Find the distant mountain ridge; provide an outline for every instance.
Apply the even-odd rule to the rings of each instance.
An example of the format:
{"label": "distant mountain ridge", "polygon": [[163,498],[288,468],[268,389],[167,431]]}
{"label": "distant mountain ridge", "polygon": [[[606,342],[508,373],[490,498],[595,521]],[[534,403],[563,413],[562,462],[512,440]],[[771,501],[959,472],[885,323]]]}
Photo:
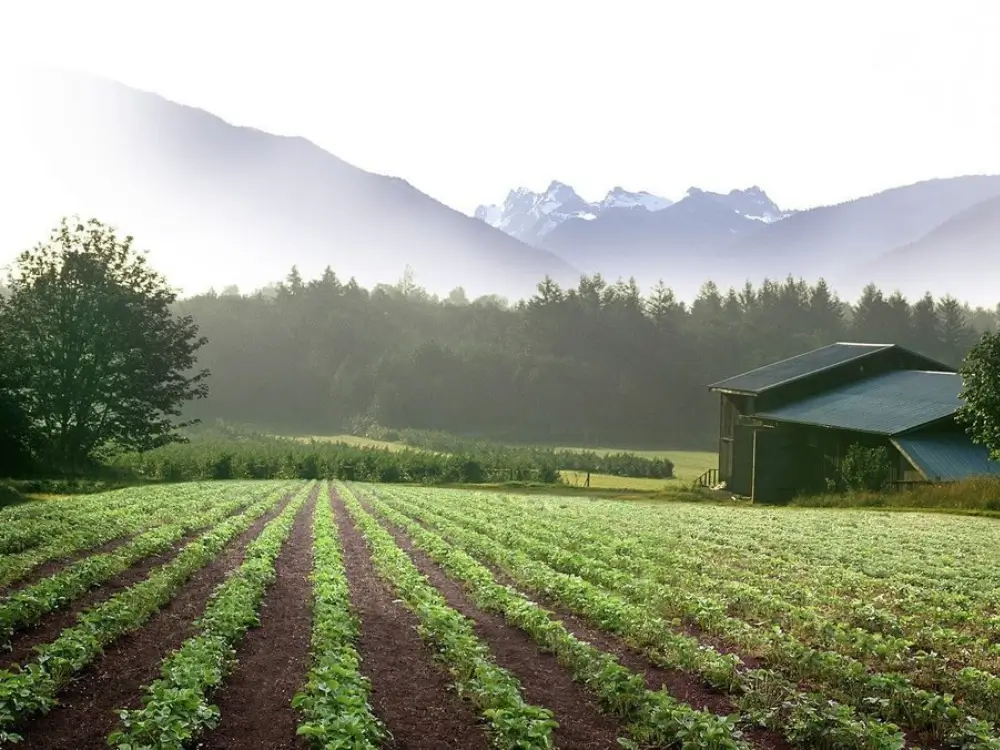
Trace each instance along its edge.
{"label": "distant mountain ridge", "polygon": [[418,284],[441,294],[462,285],[470,296],[495,293],[514,298],[528,296],[546,274],[572,285],[581,272],[548,250],[533,247],[446,206],[398,178],[369,173],[342,160],[302,138],[278,136],[248,127],[237,127],[205,111],[108,80],[61,72],[0,69],[0,94],[9,107],[0,123],[0,193],[17,201],[0,226],[0,267],[25,247],[43,239],[62,215],[95,216],[135,236],[137,246],[150,249],[150,263],[187,294],[235,282],[246,292],[284,278],[294,263],[306,278],[316,277],[328,264],[344,279],[354,275],[364,285],[396,282],[410,265]]}
{"label": "distant mountain ridge", "polygon": [[661,279],[687,300],[710,278],[723,287],[791,275],[813,281],[823,275],[843,297],[854,297],[868,281],[915,296],[926,290],[993,307],[1000,296],[1000,175],[975,175],[923,181],[833,205],[795,211],[780,209],[758,185],[721,194],[692,187],[676,201],[648,192],[614,187],[598,201],[586,201],[570,186],[554,180],[542,194],[524,188],[510,191],[503,205],[479,206],[473,218],[451,209],[399,178],[365,172],[306,140],[235,126],[208,112],[106,80],[73,74],[24,74],[0,68],[0,95],[9,107],[0,124],[0,190],[8,199],[0,233],[0,268],[25,247],[43,239],[62,215],[96,216],[135,236],[138,247],[150,248],[150,262],[187,294],[235,283],[246,292],[284,277],[294,263],[308,279],[329,265],[343,278],[354,276],[365,286],[398,280],[408,265],[414,269],[417,283],[440,294],[462,285],[470,296],[498,294],[514,299],[530,296],[545,275],[565,286],[576,286],[581,274],[601,273],[609,279],[634,277],[646,288]]}
{"label": "distant mountain ridge", "polygon": [[[655,210],[595,210],[568,186],[555,182],[543,195],[524,190],[512,191],[503,207],[480,207],[475,216],[538,247],[551,250],[588,274],[598,272],[610,278],[635,276],[644,285],[662,278],[688,298],[709,277],[725,287],[794,275],[813,280],[825,275],[844,295],[854,295],[869,280],[914,296],[929,290],[960,295],[971,289],[990,306],[1000,297],[1000,289],[991,293],[982,279],[993,285],[1000,281],[1000,244],[987,231],[944,234],[959,252],[985,255],[993,265],[969,270],[954,267],[941,239],[920,240],[970,210],[983,227],[1000,209],[991,199],[1000,197],[1000,175],[971,175],[919,182],[837,204],[798,211],[783,211],[757,186],[724,194],[690,188],[681,200],[657,205]],[[907,269],[892,268],[904,258],[912,259]],[[942,288],[943,278],[951,279],[952,289]],[[906,253],[892,251],[918,243]]]}
{"label": "distant mountain ridge", "polygon": [[692,187],[678,203],[646,191],[630,192],[619,186],[614,187],[599,201],[587,202],[570,185],[553,180],[545,191],[537,193],[523,187],[510,191],[502,205],[481,205],[474,211],[474,217],[527,243],[542,247],[547,242],[546,238],[566,223],[574,220],[587,222],[626,211],[637,217],[636,221],[644,221],[643,213],[656,213],[668,209],[694,197],[711,199],[751,220],[769,223],[783,219],[790,213],[781,211],[758,186],[723,194],[709,192]]}
{"label": "distant mountain ridge", "polygon": [[965,294],[984,300],[1000,298],[1000,275],[996,268],[1000,255],[1000,196],[978,203],[954,215],[917,240],[894,249],[880,256],[874,261],[857,270],[857,273],[883,283],[890,278],[903,290],[913,295],[926,285],[927,268],[934,268],[934,284],[945,289],[961,290]]}

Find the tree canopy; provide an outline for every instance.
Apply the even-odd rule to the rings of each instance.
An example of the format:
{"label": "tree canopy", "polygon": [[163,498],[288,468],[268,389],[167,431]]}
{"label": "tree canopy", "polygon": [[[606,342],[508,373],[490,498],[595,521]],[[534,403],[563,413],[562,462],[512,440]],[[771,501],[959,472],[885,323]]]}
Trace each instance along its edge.
{"label": "tree canopy", "polygon": [[492,296],[467,301],[459,291],[439,301],[419,288],[410,272],[399,285],[364,288],[329,271],[310,281],[297,272],[272,291],[242,295],[201,295],[180,301],[177,308],[194,316],[211,341],[202,356],[213,374],[213,396],[191,405],[193,414],[304,434],[334,434],[360,416],[388,427],[410,427],[511,441],[599,447],[683,447],[712,449],[717,443],[718,401],[706,388],[710,382],[839,340],[897,343],[956,367],[983,330],[996,328],[997,317],[993,310],[970,310],[949,297],[911,301],[870,287],[854,305],[840,299],[830,285],[789,279],[725,290],[708,282],[693,303],[681,302],[665,282],[643,293],[631,280],[610,283],[595,275],[568,289],[544,279],[531,299],[512,305]]}
{"label": "tree canopy", "polygon": [[995,459],[1000,460],[1000,332],[985,333],[979,343],[972,348],[965,360],[961,369],[964,385],[962,397],[966,402],[959,414],[959,420],[965,424],[970,435],[975,441],[987,447]]}
{"label": "tree canopy", "polygon": [[6,354],[7,393],[13,393],[28,425],[31,450],[48,467],[80,470],[106,450],[143,450],[176,440],[177,420],[186,401],[207,395],[206,370],[196,371],[196,352],[205,342],[191,316],[173,314],[176,296],[164,279],[148,266],[145,255],[133,249],[133,239],[94,219],[86,221],[63,219],[47,241],[21,253],[8,275],[6,298],[0,301],[0,329]]}

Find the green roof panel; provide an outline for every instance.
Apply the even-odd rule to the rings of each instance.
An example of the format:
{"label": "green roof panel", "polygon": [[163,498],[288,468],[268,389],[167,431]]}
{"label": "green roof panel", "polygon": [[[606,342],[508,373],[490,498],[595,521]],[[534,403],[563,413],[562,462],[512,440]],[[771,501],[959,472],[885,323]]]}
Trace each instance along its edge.
{"label": "green roof panel", "polygon": [[905,370],[891,372],[830,390],[816,396],[800,400],[754,416],[762,420],[803,424],[883,435],[896,435],[953,415],[962,405],[959,395],[962,389],[962,378],[957,373],[917,370]]}
{"label": "green roof panel", "polygon": [[782,360],[718,382],[711,385],[710,389],[742,392],[755,394],[814,374],[893,347],[886,344],[836,343]]}
{"label": "green roof panel", "polygon": [[988,450],[983,446],[975,444],[966,435],[938,434],[923,434],[903,436],[893,439],[897,447],[924,475],[929,481],[951,481],[986,475],[1000,475],[1000,463],[990,459]]}

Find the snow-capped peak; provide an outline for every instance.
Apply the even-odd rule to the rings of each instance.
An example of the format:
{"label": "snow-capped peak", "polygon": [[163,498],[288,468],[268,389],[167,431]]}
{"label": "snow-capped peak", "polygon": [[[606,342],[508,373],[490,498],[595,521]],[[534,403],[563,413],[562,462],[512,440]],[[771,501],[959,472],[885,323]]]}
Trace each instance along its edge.
{"label": "snow-capped peak", "polygon": [[480,205],[475,212],[475,217],[530,244],[535,244],[563,222],[571,219],[592,220],[604,212],[615,209],[644,209],[650,211],[658,211],[671,205],[670,200],[645,192],[629,192],[620,187],[613,188],[602,201],[593,203],[585,201],[572,187],[559,181],[552,181],[544,192],[536,193],[522,186],[509,192],[502,206],[492,205]]}
{"label": "snow-capped peak", "polygon": [[662,197],[654,195],[646,191],[632,192],[624,190],[621,186],[615,186],[599,204],[601,211],[616,208],[629,208],[640,207],[652,212],[659,211],[672,205],[672,201]]}
{"label": "snow-capped peak", "polygon": [[782,211],[766,194],[759,186],[755,185],[742,190],[734,189],[727,194],[709,192],[696,187],[689,188],[685,195],[686,199],[708,198],[714,200],[746,218],[765,223],[772,223],[787,217],[791,213]]}

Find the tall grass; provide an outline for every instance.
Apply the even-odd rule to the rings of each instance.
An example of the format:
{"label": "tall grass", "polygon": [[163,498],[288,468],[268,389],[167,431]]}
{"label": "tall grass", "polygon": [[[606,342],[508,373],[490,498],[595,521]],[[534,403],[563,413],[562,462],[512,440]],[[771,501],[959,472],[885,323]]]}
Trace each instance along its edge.
{"label": "tall grass", "polygon": [[792,505],[807,507],[872,507],[922,509],[946,509],[972,511],[1000,512],[1000,476],[982,476],[958,482],[915,485],[908,489],[891,492],[855,492],[837,495],[832,494],[800,497],[793,501]]}

